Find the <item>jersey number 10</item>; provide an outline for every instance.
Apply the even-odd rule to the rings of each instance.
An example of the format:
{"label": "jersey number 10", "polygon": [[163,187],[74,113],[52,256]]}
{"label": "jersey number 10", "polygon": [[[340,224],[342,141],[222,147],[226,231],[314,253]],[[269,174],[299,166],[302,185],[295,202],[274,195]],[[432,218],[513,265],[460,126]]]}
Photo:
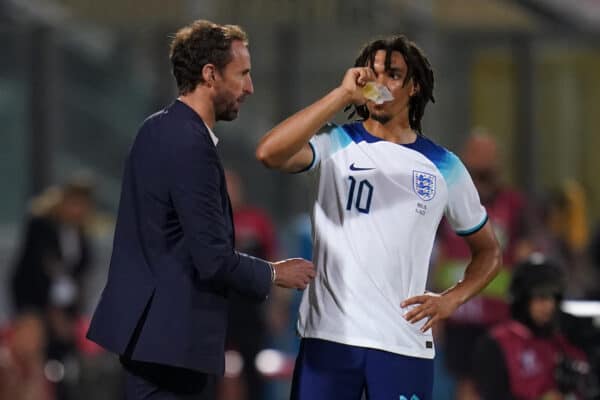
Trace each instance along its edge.
{"label": "jersey number 10", "polygon": [[373,186],[365,179],[361,180],[358,184],[358,190],[356,196],[356,201],[354,201],[354,197],[357,181],[352,175],[347,178],[350,180],[350,188],[347,201],[346,210],[351,210],[353,205],[353,204],[359,212],[367,214],[369,213],[370,209],[373,191]]}

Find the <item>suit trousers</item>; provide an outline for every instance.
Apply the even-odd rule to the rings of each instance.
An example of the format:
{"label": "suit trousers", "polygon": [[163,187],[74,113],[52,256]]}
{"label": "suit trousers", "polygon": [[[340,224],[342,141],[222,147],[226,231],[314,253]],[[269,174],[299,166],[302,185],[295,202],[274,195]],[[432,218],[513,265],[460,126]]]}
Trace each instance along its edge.
{"label": "suit trousers", "polygon": [[121,357],[121,363],[125,370],[125,400],[214,400],[216,396],[216,385],[217,379],[216,375],[203,373],[187,369],[132,360]]}

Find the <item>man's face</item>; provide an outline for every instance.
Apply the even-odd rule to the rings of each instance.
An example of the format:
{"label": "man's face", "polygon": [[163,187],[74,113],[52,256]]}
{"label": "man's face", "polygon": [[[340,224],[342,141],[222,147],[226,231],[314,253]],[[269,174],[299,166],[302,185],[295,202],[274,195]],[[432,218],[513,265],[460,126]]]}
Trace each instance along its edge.
{"label": "man's face", "polygon": [[377,82],[387,87],[390,91],[394,99],[391,101],[378,105],[371,101],[367,101],[367,107],[370,114],[370,118],[384,124],[397,115],[404,115],[408,118],[408,105],[411,95],[415,93],[415,87],[412,79],[405,83],[408,68],[403,56],[400,52],[394,51],[391,53],[390,68],[385,70],[386,50],[380,50],[375,53],[373,68],[377,77]]}
{"label": "man's face", "polygon": [[216,95],[214,101],[216,120],[221,120],[230,121],[237,118],[241,104],[247,96],[253,93],[253,87],[250,72],[251,64],[249,51],[242,41],[233,41],[231,47],[232,60],[224,67],[222,71],[216,71],[215,76],[215,85]]}
{"label": "man's face", "polygon": [[83,225],[92,211],[92,203],[90,199],[82,195],[70,194],[72,195],[66,195],[61,205],[59,213],[63,222],[77,226]]}
{"label": "man's face", "polygon": [[469,138],[462,153],[462,159],[470,174],[476,187],[483,204],[487,204],[493,201],[500,187],[499,156],[495,140],[489,136],[476,135]]}
{"label": "man's face", "polygon": [[466,165],[467,168],[473,180],[475,186],[481,199],[482,203],[486,204],[492,202],[498,191],[499,185],[499,174],[496,168],[483,166],[479,167],[470,165]]}

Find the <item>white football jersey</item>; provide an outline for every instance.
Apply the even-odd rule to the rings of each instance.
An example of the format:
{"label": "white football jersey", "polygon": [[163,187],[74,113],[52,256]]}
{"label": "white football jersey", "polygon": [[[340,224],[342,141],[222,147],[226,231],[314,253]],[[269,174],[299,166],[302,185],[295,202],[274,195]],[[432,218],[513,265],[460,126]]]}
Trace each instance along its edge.
{"label": "white football jersey", "polygon": [[457,156],[426,138],[419,135],[414,143],[402,145],[380,139],[368,133],[361,122],[341,126],[329,125],[309,141],[315,156],[309,169],[315,180],[316,193],[312,213],[313,235],[313,258],[318,274],[303,294],[297,328],[301,337],[318,338],[351,345],[377,349],[414,357],[433,358],[435,354],[431,332],[420,332],[425,320],[412,325],[402,317],[409,309],[400,308],[401,301],[425,292],[431,252],[439,223],[444,213],[458,234],[467,235],[480,229],[488,219],[468,172]]}

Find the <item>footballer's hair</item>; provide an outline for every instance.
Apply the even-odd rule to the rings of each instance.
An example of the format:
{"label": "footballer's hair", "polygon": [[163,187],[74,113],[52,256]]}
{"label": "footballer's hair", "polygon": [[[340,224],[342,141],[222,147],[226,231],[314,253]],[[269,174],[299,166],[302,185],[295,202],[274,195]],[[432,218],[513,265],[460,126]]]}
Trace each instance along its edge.
{"label": "footballer's hair", "polygon": [[[389,37],[375,40],[365,45],[360,52],[354,64],[355,67],[373,67],[375,56],[378,51],[382,50],[386,51],[385,66],[386,71],[390,69],[391,59],[392,52],[396,51],[402,54],[407,65],[407,72],[403,84],[404,86],[412,79],[417,88],[417,92],[409,99],[409,119],[410,127],[421,135],[422,133],[421,120],[424,114],[425,107],[429,101],[435,102],[433,95],[434,81],[434,75],[430,63],[420,48],[413,42],[409,40],[403,35],[396,35]],[[369,116],[369,112],[366,105],[354,106],[354,110],[349,117],[351,118],[356,114],[366,120]]]}

